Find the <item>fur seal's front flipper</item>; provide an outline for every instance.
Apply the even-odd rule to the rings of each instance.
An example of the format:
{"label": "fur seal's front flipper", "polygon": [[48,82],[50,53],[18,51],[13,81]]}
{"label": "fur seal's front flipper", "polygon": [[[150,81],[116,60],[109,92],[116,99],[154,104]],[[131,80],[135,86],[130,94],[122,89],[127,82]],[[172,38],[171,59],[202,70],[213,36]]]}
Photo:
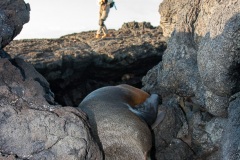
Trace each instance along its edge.
{"label": "fur seal's front flipper", "polygon": [[[148,98],[147,98],[145,102],[134,107],[129,107],[130,110],[134,113],[140,117],[150,126],[152,126],[156,120],[157,119],[158,111],[158,105],[160,101],[160,99],[158,95],[157,94],[153,94]],[[160,120],[163,119],[162,117]]]}
{"label": "fur seal's front flipper", "polygon": [[157,117],[155,121],[151,126],[152,129],[155,129],[158,124],[163,120],[165,116],[165,112],[163,111],[159,111]]}

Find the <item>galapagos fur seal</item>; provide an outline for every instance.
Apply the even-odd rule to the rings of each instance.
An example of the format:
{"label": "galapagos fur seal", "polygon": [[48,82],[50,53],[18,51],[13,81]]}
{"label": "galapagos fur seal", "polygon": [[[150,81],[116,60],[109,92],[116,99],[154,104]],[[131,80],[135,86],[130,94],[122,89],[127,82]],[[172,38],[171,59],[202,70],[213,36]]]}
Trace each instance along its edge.
{"label": "galapagos fur seal", "polygon": [[98,89],[92,92],[87,96],[84,99],[79,105],[78,107],[84,111],[88,116],[91,127],[91,130],[94,138],[97,142],[104,153],[104,159],[124,160],[128,159],[135,160],[144,160],[149,159],[151,147],[152,147],[152,137],[150,127],[156,119],[158,110],[159,97],[156,94],[150,95],[144,91],[134,87],[124,84],[116,86],[109,86]]}

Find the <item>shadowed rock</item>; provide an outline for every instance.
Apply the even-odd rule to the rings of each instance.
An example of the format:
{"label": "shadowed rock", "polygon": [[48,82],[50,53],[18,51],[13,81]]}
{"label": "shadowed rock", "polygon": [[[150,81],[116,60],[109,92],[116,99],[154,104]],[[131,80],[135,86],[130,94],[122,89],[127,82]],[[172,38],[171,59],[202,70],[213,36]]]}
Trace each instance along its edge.
{"label": "shadowed rock", "polygon": [[89,131],[89,125],[87,121],[86,115],[82,112],[71,107],[63,107],[54,105],[53,96],[48,83],[31,65],[26,63],[20,59],[12,59],[11,62],[6,59],[0,59],[0,123],[0,151],[1,159],[6,159],[10,158],[15,159],[41,159],[45,158],[54,160],[55,159],[74,159],[78,158],[83,159],[101,159],[101,154],[98,147],[94,142]]}
{"label": "shadowed rock", "polygon": [[126,83],[137,87],[141,87],[141,78],[151,68],[161,60],[162,54],[166,47],[166,43],[160,27],[154,27],[149,23],[145,23],[130,22],[125,24],[118,30],[109,30],[112,37],[104,39],[95,39],[95,31],[83,32],[64,36],[58,39],[44,39],[22,40],[14,41],[4,49],[14,57],[19,57],[31,63],[49,82],[58,102],[65,105],[77,106],[88,93],[98,88],[108,85],[116,85],[122,83]]}
{"label": "shadowed rock", "polygon": [[[229,98],[240,90],[239,85],[240,81],[239,66],[240,22],[240,1],[233,0],[227,1],[217,1],[213,0],[207,1],[196,0],[192,1],[178,1],[164,0],[160,6],[161,20],[161,26],[163,30],[163,35],[170,37],[168,43],[168,47],[164,54],[161,62],[151,70],[148,73],[143,79],[144,90],[153,93],[160,93],[163,97],[163,106],[168,110],[173,108],[180,107],[180,111],[174,112],[170,118],[175,127],[178,123],[182,127],[178,128],[173,132],[167,128],[170,122],[165,120],[155,131],[157,159],[204,159],[210,160],[217,159],[237,159],[240,152],[232,148],[232,145],[237,146],[240,142],[237,137],[238,130],[232,125],[237,122],[237,117],[233,110],[237,111],[238,106],[234,103],[229,104]],[[187,144],[178,149],[179,143],[172,143],[176,138]],[[181,118],[181,122],[173,122],[176,116]],[[174,148],[175,156],[171,158],[172,150],[168,148]],[[236,141],[229,141],[223,137],[230,137]],[[236,109],[228,108],[235,105]],[[173,136],[167,139],[167,135]],[[231,134],[227,131],[232,130]],[[192,152],[185,148],[189,148]],[[230,121],[234,119],[235,122]]]}
{"label": "shadowed rock", "polygon": [[29,21],[29,18],[30,6],[23,1],[25,0],[16,0],[12,1],[6,0],[1,0],[0,3],[0,29],[1,27],[0,34],[0,49],[1,49],[11,42],[13,39],[15,37],[21,32],[23,25]]}

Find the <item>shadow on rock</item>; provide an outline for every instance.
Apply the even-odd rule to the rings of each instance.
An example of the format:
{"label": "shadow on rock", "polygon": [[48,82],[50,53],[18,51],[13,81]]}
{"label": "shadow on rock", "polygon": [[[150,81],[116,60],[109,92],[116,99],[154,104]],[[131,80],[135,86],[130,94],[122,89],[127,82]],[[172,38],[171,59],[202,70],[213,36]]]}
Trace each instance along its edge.
{"label": "shadow on rock", "polygon": [[[147,74],[143,79],[143,89],[151,93],[157,93],[162,95],[163,99],[162,110],[165,110],[169,117],[165,119],[159,127],[155,130],[155,143],[157,159],[211,159],[238,159],[239,152],[231,146],[233,145],[237,148],[240,142],[237,135],[239,131],[235,126],[239,117],[237,108],[233,109],[237,102],[238,94],[235,95],[236,100],[230,102],[234,94],[239,92],[240,75],[239,70],[240,52],[239,48],[240,40],[240,14],[236,14],[226,22],[225,26],[221,33],[215,36],[208,33],[203,37],[198,37],[199,44],[194,39],[193,34],[182,32],[179,33],[175,31],[172,35],[168,43],[168,47],[164,54],[161,62],[151,70]],[[171,155],[174,150],[174,157]]]}

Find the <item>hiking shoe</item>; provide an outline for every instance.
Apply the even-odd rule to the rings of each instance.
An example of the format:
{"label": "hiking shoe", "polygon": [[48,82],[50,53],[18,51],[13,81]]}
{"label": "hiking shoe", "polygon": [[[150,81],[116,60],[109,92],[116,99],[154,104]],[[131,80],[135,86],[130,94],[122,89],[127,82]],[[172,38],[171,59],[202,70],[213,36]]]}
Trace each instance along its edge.
{"label": "hiking shoe", "polygon": [[95,38],[98,38],[96,39],[100,38],[100,34],[96,34]]}
{"label": "hiking shoe", "polygon": [[101,37],[104,38],[110,37],[110,34],[105,34]]}

